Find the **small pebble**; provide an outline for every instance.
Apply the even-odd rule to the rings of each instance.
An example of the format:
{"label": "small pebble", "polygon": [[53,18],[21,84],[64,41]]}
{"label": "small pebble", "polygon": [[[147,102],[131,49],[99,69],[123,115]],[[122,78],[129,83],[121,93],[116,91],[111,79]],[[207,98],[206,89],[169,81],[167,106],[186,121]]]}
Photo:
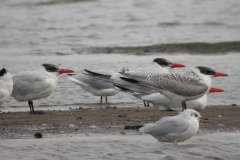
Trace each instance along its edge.
{"label": "small pebble", "polygon": [[76,126],[73,124],[70,124],[67,126],[71,128],[74,127]]}
{"label": "small pebble", "polygon": [[97,127],[93,125],[88,126],[93,129],[96,129]]}
{"label": "small pebble", "polygon": [[39,132],[38,132],[34,134],[34,137],[37,138],[42,138],[42,134]]}

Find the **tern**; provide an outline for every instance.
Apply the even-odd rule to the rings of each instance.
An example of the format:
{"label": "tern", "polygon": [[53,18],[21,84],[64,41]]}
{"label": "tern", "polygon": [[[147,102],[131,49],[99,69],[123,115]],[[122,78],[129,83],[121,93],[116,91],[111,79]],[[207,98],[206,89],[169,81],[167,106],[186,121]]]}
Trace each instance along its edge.
{"label": "tern", "polygon": [[[136,76],[143,78],[145,78],[152,74],[169,73],[170,71],[170,69],[176,68],[180,68],[185,67],[184,65],[176,63],[173,63],[166,59],[162,58],[155,58],[153,61],[153,65],[148,67],[140,68],[138,68],[134,70],[126,70],[124,73],[130,74]],[[108,74],[104,74],[86,69],[85,70],[88,74],[88,75],[97,77],[106,81],[126,87],[136,92],[145,93],[155,93],[156,91],[151,88],[148,87],[143,85],[134,85],[119,78],[120,77],[123,75],[119,74],[110,75]]]}
{"label": "tern", "polygon": [[[123,87],[115,85],[119,90],[127,93],[131,95],[144,101],[152,104],[156,110],[161,111],[167,111],[171,110],[180,111],[182,108],[182,106],[180,102],[171,100],[158,92],[157,93],[143,94],[135,92]],[[188,107],[188,109],[193,109],[199,111],[205,109],[205,108],[207,104],[207,94],[205,94],[205,95],[195,100],[185,102]],[[221,92],[225,92],[224,90],[217,88],[213,88],[212,86],[208,92],[208,93]]]}
{"label": "tern", "polygon": [[174,73],[152,74],[150,75],[146,78],[144,78],[126,73],[120,73],[125,76],[127,77],[119,77],[122,79],[129,82],[136,84],[145,85],[157,91],[166,97],[172,100],[177,101],[181,101],[182,103],[182,109],[185,110],[186,108],[186,101],[194,100],[199,98],[203,96],[207,93],[211,86],[213,77],[223,76],[227,76],[229,75],[223,73],[217,72],[212,69],[208,67],[202,66],[198,66],[195,68],[197,68],[199,72],[198,74],[192,71],[193,72],[181,73]]}
{"label": "tern", "polygon": [[51,95],[55,89],[58,81],[58,76],[61,74],[66,73],[70,73],[74,72],[74,71],[67,69],[61,69],[57,66],[52,64],[42,64],[42,66],[46,69],[44,70],[27,71],[19,73],[13,76],[13,81],[14,85],[13,86],[13,90],[11,96],[15,98],[16,100],[21,101],[28,101],[28,102],[30,109],[30,113],[35,113],[33,104],[33,100],[39,100],[37,99],[45,98]]}

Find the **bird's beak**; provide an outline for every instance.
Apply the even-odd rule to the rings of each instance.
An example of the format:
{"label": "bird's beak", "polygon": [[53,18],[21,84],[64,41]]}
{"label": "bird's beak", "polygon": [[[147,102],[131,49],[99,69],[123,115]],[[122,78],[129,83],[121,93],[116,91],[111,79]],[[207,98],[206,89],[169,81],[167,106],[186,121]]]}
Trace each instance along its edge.
{"label": "bird's beak", "polygon": [[201,117],[200,120],[207,120],[209,119],[205,117]]}
{"label": "bird's beak", "polygon": [[209,93],[216,92],[226,92],[224,90],[217,88],[215,88],[211,87],[209,91]]}
{"label": "bird's beak", "polygon": [[178,68],[187,67],[181,64],[174,63],[172,66],[169,67],[174,68]]}
{"label": "bird's beak", "polygon": [[73,73],[74,71],[67,69],[62,69],[57,73],[61,74],[66,73]]}
{"label": "bird's beak", "polygon": [[221,76],[224,77],[229,75],[219,72],[215,72],[217,73],[212,76],[217,77]]}

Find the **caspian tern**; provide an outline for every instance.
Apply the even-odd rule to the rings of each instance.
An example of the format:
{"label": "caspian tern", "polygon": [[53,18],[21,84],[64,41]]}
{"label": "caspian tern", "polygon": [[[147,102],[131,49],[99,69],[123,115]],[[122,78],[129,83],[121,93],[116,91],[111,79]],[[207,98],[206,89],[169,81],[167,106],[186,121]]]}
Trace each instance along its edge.
{"label": "caspian tern", "polygon": [[26,71],[24,72],[19,73],[13,76],[13,81],[14,85],[13,86],[13,90],[11,96],[15,98],[16,100],[21,101],[28,101],[28,102],[30,109],[30,113],[34,113],[33,99],[34,100],[35,100],[47,97],[52,94],[57,84],[58,80],[58,75],[61,74],[66,73],[70,73],[74,72],[74,71],[66,69],[61,69],[57,66],[52,64],[42,64],[43,67],[45,67],[45,70]]}
{"label": "caspian tern", "polygon": [[[199,66],[195,68],[197,68],[199,72],[198,74],[192,71],[193,72],[181,73],[170,73],[156,74],[152,74],[145,78],[140,77],[126,73],[120,73],[127,77],[119,77],[122,79],[129,82],[136,84],[143,84],[157,91],[166,97],[172,100],[177,101],[181,101],[183,110],[187,109],[186,108],[186,104],[185,101],[188,101],[197,99],[201,97],[207,93],[211,86],[212,80],[213,77],[224,76],[229,76],[223,73],[217,72],[216,72],[210,68],[202,66]],[[125,78],[128,77],[130,78]]]}
{"label": "caspian tern", "polygon": [[0,105],[2,104],[8,99],[12,92],[13,88],[13,84],[12,75],[4,68],[3,67],[1,71],[0,69]]}
{"label": "caspian tern", "polygon": [[[144,101],[152,104],[156,110],[161,111],[166,111],[171,110],[180,111],[182,108],[182,106],[180,102],[178,101],[173,101],[167,98],[163,95],[158,92],[157,93],[143,94],[134,92],[128,89],[121,87],[116,86],[118,85],[114,85],[120,89],[120,91],[126,92],[131,95]],[[202,110],[206,107],[207,101],[207,94],[205,94],[205,95],[195,100],[185,102],[188,107],[188,109],[193,109],[198,111]],[[212,88],[212,86],[208,92],[208,93],[219,92],[223,92],[225,91],[217,88]]]}
{"label": "caspian tern", "polygon": [[[125,74],[126,73],[129,74],[143,78],[145,78],[152,74],[170,73],[168,72],[172,68],[178,68],[185,67],[185,66],[181,64],[173,63],[163,58],[157,58],[153,60],[153,65],[149,67],[134,69],[136,70],[126,70]],[[108,75],[85,69],[85,70],[90,76],[94,76],[102,79],[109,82],[123,86],[135,91],[136,92],[144,93],[148,93],[153,92],[151,93],[157,92],[151,88],[147,87],[144,85],[134,85],[131,83],[122,80],[122,79],[118,78],[122,76],[121,74]]]}
{"label": "caspian tern", "polygon": [[180,115],[168,117],[165,117],[161,119],[155,123],[152,123],[144,125],[143,127],[139,129],[139,132],[149,134],[153,136],[155,138],[160,142],[165,142],[174,143],[175,145],[179,142],[185,141],[186,140],[194,136],[197,132],[199,128],[199,120],[202,119],[206,120],[207,118],[201,116],[197,111],[190,109],[185,109]]}
{"label": "caspian tern", "polygon": [[[89,75],[83,74],[67,74],[70,75],[69,79],[86,91],[96,96],[101,96],[100,101],[102,104],[102,97],[105,96],[106,104],[107,102],[107,96],[111,96],[115,95],[119,93],[119,91],[115,89],[114,85],[112,83],[93,77]],[[116,72],[109,70],[104,70],[96,71],[99,73],[110,76],[114,77],[115,74],[120,74],[117,72],[124,72],[130,69],[125,66],[123,66]]]}

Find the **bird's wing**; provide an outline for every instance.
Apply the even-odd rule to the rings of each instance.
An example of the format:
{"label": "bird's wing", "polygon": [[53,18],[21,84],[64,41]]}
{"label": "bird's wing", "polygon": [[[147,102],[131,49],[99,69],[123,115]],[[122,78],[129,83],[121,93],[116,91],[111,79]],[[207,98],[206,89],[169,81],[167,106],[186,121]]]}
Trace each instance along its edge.
{"label": "bird's wing", "polygon": [[177,133],[181,133],[185,132],[188,128],[188,122],[184,120],[179,120],[176,115],[176,117],[166,117],[158,121],[159,122],[144,125],[139,131],[141,132],[150,134],[154,136],[165,136],[169,134]]}
{"label": "bird's wing", "polygon": [[27,72],[24,72],[17,74],[13,76],[13,81],[14,85],[12,95],[16,94],[14,93],[22,95],[31,93],[31,94],[44,92],[45,91],[51,90],[54,88],[50,87],[53,85],[55,89],[56,82],[53,79],[48,77],[44,72],[40,71],[31,71]]}
{"label": "bird's wing", "polygon": [[[156,74],[152,74],[145,78],[140,77],[132,75],[125,73],[120,73],[130,78],[129,82],[136,83],[142,83],[146,85],[148,85],[159,90],[160,89],[169,91],[173,93],[185,96],[193,96],[201,94],[207,91],[208,90],[208,86],[198,77],[181,73],[170,73]],[[127,78],[121,77],[124,81]]]}
{"label": "bird's wing", "polygon": [[86,73],[90,74],[90,75],[102,78],[106,79],[110,79],[111,77],[112,71],[111,73],[106,71],[107,72],[99,71],[91,71],[87,69],[84,69]]}
{"label": "bird's wing", "polygon": [[113,84],[102,80],[95,77],[92,77],[88,75],[82,74],[77,74],[79,75],[70,76],[69,79],[74,82],[74,83],[83,87],[86,85],[88,85],[88,86],[98,90],[105,89],[114,88]]}

